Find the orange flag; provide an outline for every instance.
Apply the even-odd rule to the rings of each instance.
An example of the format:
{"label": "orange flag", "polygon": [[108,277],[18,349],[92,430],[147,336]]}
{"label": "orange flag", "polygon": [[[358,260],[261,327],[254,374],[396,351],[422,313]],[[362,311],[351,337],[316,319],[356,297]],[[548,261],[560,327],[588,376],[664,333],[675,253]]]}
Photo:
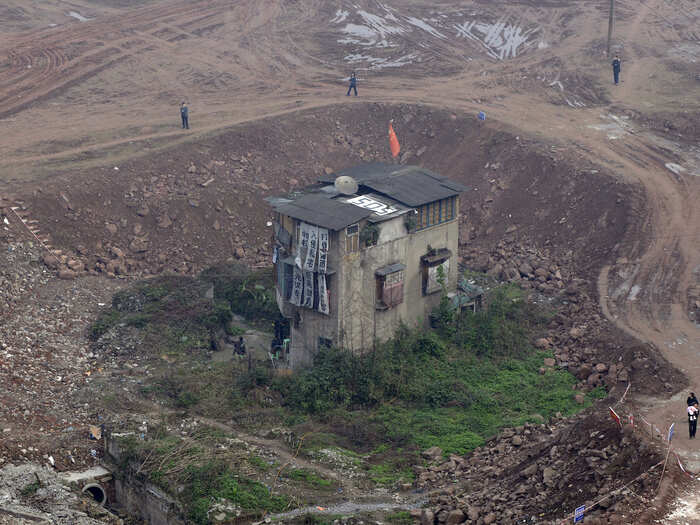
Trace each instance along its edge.
{"label": "orange flag", "polygon": [[392,122],[390,120],[389,127],[389,139],[391,152],[393,157],[395,158],[399,155],[400,149],[400,145],[397,137],[393,129]]}

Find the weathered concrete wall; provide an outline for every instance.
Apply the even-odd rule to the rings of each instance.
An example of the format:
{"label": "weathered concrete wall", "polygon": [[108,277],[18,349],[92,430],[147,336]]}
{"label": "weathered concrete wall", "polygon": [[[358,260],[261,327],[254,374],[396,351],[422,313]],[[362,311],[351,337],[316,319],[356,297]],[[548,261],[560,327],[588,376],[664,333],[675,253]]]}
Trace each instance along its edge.
{"label": "weathered concrete wall", "polygon": [[[122,507],[129,515],[142,517],[149,525],[185,525],[186,521],[179,505],[173,498],[154,485],[143,480],[131,472],[132,467],[128,466],[120,472],[120,476],[115,476],[114,488],[115,486],[114,499],[115,503]],[[119,441],[111,436],[106,437],[107,459],[117,464],[121,463],[122,452],[119,445]]]}
{"label": "weathered concrete wall", "polygon": [[185,525],[185,521],[175,502],[166,494],[152,484],[139,482],[132,478],[128,478],[115,480],[115,490],[117,503],[130,515],[138,515],[151,525]]}
{"label": "weathered concrete wall", "polygon": [[[341,346],[356,351],[372,349],[375,339],[381,341],[392,337],[401,322],[415,326],[424,323],[431,310],[439,303],[440,293],[423,296],[422,289],[421,257],[427,254],[429,245],[435,249],[448,248],[452,253],[448,278],[448,289],[454,290],[458,274],[458,219],[408,235],[399,235],[404,219],[400,217],[381,224],[378,245],[344,256],[339,277],[342,300],[339,306],[340,326],[339,337]],[[404,272],[404,296],[401,304],[386,310],[376,310],[376,270],[392,263],[402,263],[406,265]]]}

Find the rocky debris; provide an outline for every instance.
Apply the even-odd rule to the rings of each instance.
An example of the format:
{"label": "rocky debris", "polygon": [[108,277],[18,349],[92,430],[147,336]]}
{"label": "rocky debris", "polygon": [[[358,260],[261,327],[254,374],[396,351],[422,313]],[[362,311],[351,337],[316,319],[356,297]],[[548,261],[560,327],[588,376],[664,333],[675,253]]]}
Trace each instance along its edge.
{"label": "rocky debris", "polygon": [[[431,490],[430,502],[419,517],[425,525],[469,523],[513,524],[536,517],[536,523],[558,523],[566,512],[584,503],[590,509],[592,502],[631,481],[662,459],[663,454],[649,446],[636,434],[620,430],[602,409],[591,415],[580,415],[574,418],[553,420],[549,425],[526,424],[521,427],[505,430],[482,447],[465,456],[452,455],[442,463],[430,466],[417,466],[417,487]],[[610,498],[604,505],[587,511],[586,519],[611,517],[613,524],[628,506],[638,506],[639,498],[652,497],[660,471],[654,469],[627,490]]]}
{"label": "rocky debris", "polygon": [[473,242],[461,248],[461,255],[468,268],[483,271],[495,280],[512,282],[528,292],[530,300],[555,309],[556,313],[548,324],[546,333],[540,335],[532,342],[535,348],[553,353],[553,358],[546,358],[541,372],[545,374],[547,368],[556,367],[570,371],[579,381],[575,386],[576,392],[587,392],[600,386],[610,390],[626,386],[628,380],[651,391],[663,392],[684,381],[679,374],[660,357],[639,346],[637,341],[622,335],[600,314],[595,295],[595,284],[576,277],[574,271],[569,268],[571,261],[566,254],[560,261],[548,250],[505,239],[486,251]]}
{"label": "rocky debris", "polygon": [[36,525],[36,523],[58,525],[121,525],[122,521],[94,502],[91,498],[76,492],[64,484],[56,472],[35,464],[28,464],[17,466],[11,464],[0,468],[0,525]]}
{"label": "rocky debris", "polygon": [[94,366],[92,353],[85,337],[86,330],[102,304],[108,303],[120,283],[89,276],[80,282],[56,279],[42,264],[39,247],[30,242],[5,245],[0,252],[0,308],[2,315],[0,326],[0,398],[2,402],[2,439],[0,443],[0,466],[10,461],[36,461],[45,464],[49,455],[54,456],[56,468],[78,468],[95,462],[89,451],[98,447],[85,438],[87,425],[95,423],[97,416],[91,413],[90,405],[77,398],[79,391],[101,373]]}

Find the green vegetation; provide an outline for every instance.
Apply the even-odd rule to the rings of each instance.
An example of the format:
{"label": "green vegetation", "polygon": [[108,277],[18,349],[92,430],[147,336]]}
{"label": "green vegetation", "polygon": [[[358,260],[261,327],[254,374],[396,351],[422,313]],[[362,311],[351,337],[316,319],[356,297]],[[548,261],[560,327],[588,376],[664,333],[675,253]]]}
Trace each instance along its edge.
{"label": "green vegetation", "polygon": [[327,488],[331,487],[332,483],[331,481],[320,477],[315,473],[306,469],[294,469],[284,475],[290,479],[303,482],[311,486],[318,488]]}
{"label": "green vegetation", "polygon": [[273,272],[271,268],[252,272],[242,265],[232,264],[234,265],[221,265],[210,268],[201,273],[200,279],[214,285],[215,299],[227,302],[233,312],[244,317],[250,322],[256,324],[258,328],[269,328],[272,322],[280,318],[278,307],[276,302]]}
{"label": "green vegetation", "polygon": [[189,510],[189,516],[195,523],[205,525],[210,523],[208,512],[213,501],[224,499],[238,506],[245,511],[260,516],[266,511],[271,512],[283,512],[289,505],[289,499],[285,496],[271,494],[267,487],[260,483],[240,476],[222,461],[212,461],[200,466],[191,466],[187,468],[186,473],[190,480],[181,495],[181,499]]}
{"label": "green vegetation", "polygon": [[389,522],[398,525],[413,525],[414,521],[409,511],[400,511],[389,515],[385,518]]}
{"label": "green vegetation", "polygon": [[369,469],[369,476],[372,481],[378,485],[387,486],[394,486],[399,483],[412,483],[415,477],[412,469],[408,464],[402,468],[400,465],[389,463],[381,463],[379,464],[371,465]]}
{"label": "green vegetation", "polygon": [[234,450],[223,456],[218,446],[226,439],[226,435],[217,429],[203,428],[186,438],[170,435],[162,427],[153,430],[150,439],[141,440],[132,435],[121,439],[121,470],[130,469],[139,472],[172,494],[177,494],[189,519],[196,524],[206,525],[210,523],[208,512],[213,504],[222,499],[240,509],[249,517],[260,517],[266,512],[282,512],[291,506],[288,496],[274,494],[263,484],[239,474],[236,468],[238,459]]}
{"label": "green vegetation", "polygon": [[28,497],[34,495],[42,485],[38,479],[37,480],[23,487],[20,492],[21,496]]}
{"label": "green vegetation", "polygon": [[253,466],[259,470],[264,472],[269,470],[273,465],[269,463],[259,456],[253,455],[248,458],[248,462]]}
{"label": "green vegetation", "polygon": [[[357,356],[342,350],[330,349],[319,353],[311,369],[295,376],[276,380],[274,384],[291,410],[314,415],[321,421],[333,420],[335,427],[351,427],[370,443],[389,442],[393,447],[406,446],[423,449],[435,445],[439,446],[447,453],[465,453],[482,444],[502,427],[550,417],[557,413],[571,414],[580,409],[571,395],[575,378],[565,371],[552,370],[540,375],[539,369],[548,353],[535,351],[528,342],[532,336],[548,319],[548,313],[525,301],[520,290],[512,286],[502,286],[490,295],[488,308],[475,314],[470,312],[459,315],[445,303],[438,308],[434,317],[435,329],[431,331],[400,329],[393,340],[379,346],[370,354]],[[386,482],[384,467],[375,465],[376,478]]]}

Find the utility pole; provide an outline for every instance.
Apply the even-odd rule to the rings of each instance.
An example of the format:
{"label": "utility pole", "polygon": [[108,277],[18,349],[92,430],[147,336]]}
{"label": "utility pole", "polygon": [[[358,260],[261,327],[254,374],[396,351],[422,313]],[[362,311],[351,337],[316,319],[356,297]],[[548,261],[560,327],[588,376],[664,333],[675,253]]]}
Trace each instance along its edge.
{"label": "utility pole", "polygon": [[609,21],[608,31],[607,46],[607,56],[610,57],[610,52],[612,33],[613,29],[614,11],[614,0],[610,0]]}

